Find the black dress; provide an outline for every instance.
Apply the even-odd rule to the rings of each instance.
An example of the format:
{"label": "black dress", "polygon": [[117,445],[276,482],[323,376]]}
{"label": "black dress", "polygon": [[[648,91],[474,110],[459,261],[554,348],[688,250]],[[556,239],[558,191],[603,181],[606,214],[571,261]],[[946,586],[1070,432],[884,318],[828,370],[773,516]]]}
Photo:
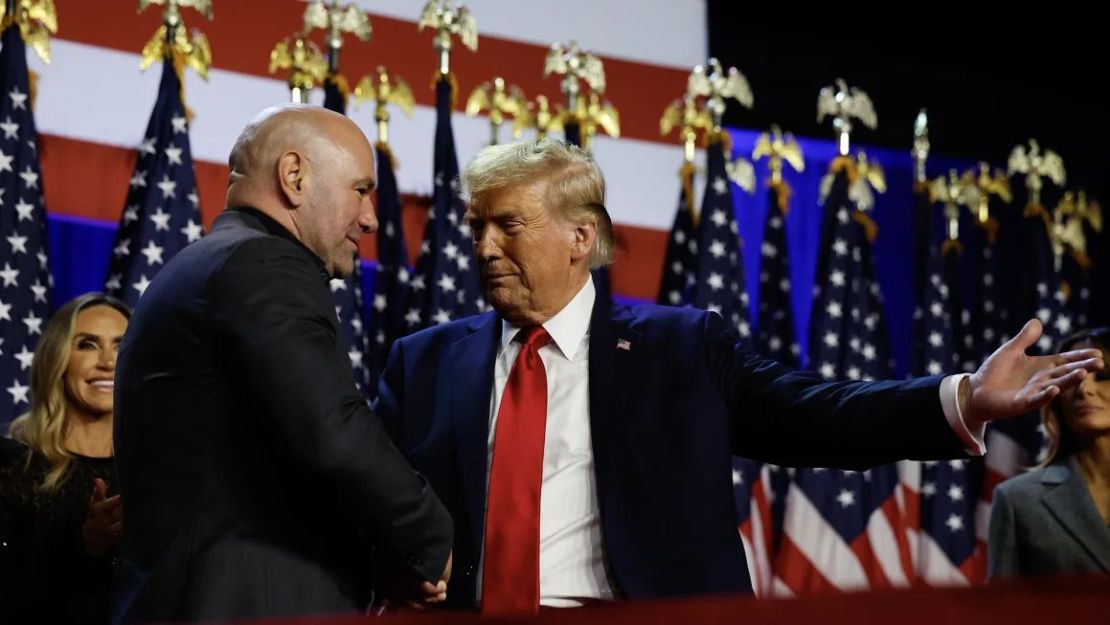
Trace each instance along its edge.
{"label": "black dress", "polygon": [[81,532],[95,478],[101,478],[107,483],[110,496],[118,490],[114,459],[75,456],[68,477],[57,490],[49,494],[37,490],[49,468],[44,458],[25,449],[13,453],[11,441],[4,440],[0,471],[0,623],[107,623],[114,570],[114,553],[101,558],[86,555]]}

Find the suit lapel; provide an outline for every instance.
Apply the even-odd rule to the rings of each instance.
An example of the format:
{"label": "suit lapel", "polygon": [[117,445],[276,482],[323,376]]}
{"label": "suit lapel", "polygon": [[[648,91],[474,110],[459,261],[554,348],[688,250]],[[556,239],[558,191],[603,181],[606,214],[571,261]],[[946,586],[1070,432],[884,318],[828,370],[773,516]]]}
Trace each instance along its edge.
{"label": "suit lapel", "polygon": [[444,362],[451,363],[448,378],[451,391],[450,412],[457,438],[457,466],[461,489],[469,518],[473,544],[477,550],[481,547],[484,522],[489,424],[490,396],[493,383],[494,363],[501,325],[496,314],[489,313],[474,320],[470,327],[470,334],[451,345]]}
{"label": "suit lapel", "polygon": [[[1054,467],[1061,473],[1066,473],[1066,477],[1056,483],[1054,488],[1047,484],[1051,489],[1043,498],[1044,503],[1051,513],[1065,528],[1092,556],[1100,565],[1104,571],[1110,572],[1110,533],[1090,498],[1086,483],[1074,457],[1069,459],[1067,464]],[[1046,482],[1049,474],[1046,473]]]}
{"label": "suit lapel", "polygon": [[643,362],[643,358],[637,358],[638,350],[642,349],[640,333],[632,328],[634,316],[627,307],[615,305],[599,294],[591,319],[589,349],[589,398],[590,420],[598,500],[604,526],[606,502],[619,489],[613,482],[622,472],[614,456],[616,448],[629,435],[625,430],[625,406],[636,365]]}

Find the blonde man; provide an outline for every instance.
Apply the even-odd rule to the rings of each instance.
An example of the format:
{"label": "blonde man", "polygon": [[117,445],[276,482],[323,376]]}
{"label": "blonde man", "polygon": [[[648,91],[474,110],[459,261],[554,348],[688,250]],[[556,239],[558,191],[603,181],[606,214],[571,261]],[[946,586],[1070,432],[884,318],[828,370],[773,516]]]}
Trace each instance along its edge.
{"label": "blonde man", "polygon": [[486,147],[467,167],[461,178],[471,197],[467,217],[485,291],[494,311],[420,332],[396,342],[381,380],[377,409],[401,450],[446,501],[455,521],[455,575],[448,603],[493,614],[528,614],[544,607],[578,606],[601,601],[751,590],[743,550],[735,526],[730,454],[736,454],[780,464],[862,468],[903,458],[947,458],[982,452],[981,433],[986,421],[1028,412],[1103,364],[1099,352],[1087,350],[1033,360],[1022,353],[1040,334],[1035,321],[971,376],[923,378],[906,382],[828,382],[759,357],[730,333],[721,317],[701,310],[617,305],[597,296],[589,270],[612,260],[612,238],[601,171],[588,153],[553,140]]}

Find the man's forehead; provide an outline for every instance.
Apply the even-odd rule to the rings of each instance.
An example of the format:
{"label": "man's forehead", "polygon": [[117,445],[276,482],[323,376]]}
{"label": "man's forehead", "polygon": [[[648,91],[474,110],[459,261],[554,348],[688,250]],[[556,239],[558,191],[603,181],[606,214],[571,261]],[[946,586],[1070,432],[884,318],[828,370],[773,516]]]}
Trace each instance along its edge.
{"label": "man's forehead", "polygon": [[507,185],[487,191],[477,198],[472,197],[467,211],[468,215],[490,216],[527,210],[547,210],[547,181],[542,179],[531,179]]}

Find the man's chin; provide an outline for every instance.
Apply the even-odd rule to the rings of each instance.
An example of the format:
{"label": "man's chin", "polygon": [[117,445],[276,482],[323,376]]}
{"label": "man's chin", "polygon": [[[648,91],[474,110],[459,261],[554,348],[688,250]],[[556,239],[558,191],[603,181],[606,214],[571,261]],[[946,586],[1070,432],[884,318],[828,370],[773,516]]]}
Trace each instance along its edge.
{"label": "man's chin", "polygon": [[510,313],[514,310],[511,294],[505,287],[487,287],[486,292],[486,300],[490,307],[503,316]]}
{"label": "man's chin", "polygon": [[329,272],[329,275],[334,279],[345,280],[353,274],[354,267],[353,262],[345,265],[339,264],[334,265]]}

